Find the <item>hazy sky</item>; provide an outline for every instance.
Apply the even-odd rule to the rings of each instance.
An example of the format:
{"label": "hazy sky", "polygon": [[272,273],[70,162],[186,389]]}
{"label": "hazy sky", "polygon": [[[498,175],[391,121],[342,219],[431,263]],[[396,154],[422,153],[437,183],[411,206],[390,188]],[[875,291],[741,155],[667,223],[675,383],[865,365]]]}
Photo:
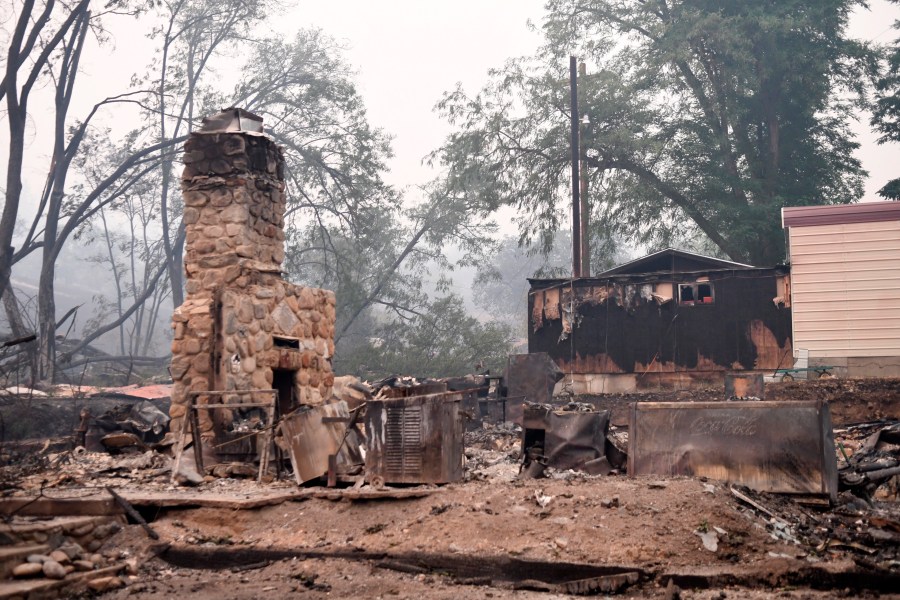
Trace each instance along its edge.
{"label": "hazy sky", "polygon": [[[466,89],[474,93],[486,82],[488,69],[502,66],[506,59],[532,53],[540,42],[540,34],[528,30],[527,21],[541,24],[544,0],[395,0],[376,2],[369,0],[343,0],[339,2],[299,0],[283,14],[271,15],[269,20],[287,36],[302,27],[318,26],[345,46],[345,57],[355,70],[358,87],[369,111],[370,122],[392,135],[395,157],[390,163],[389,182],[402,187],[424,184],[435,175],[421,160],[440,145],[450,128],[432,109],[443,93],[461,82]],[[142,71],[153,57],[153,45],[146,37],[146,23],[127,18],[109,21],[111,39],[103,48],[91,43],[84,61],[71,114],[74,119],[86,113],[94,102],[127,89],[131,76]],[[878,146],[863,114],[855,129],[863,145],[858,154],[870,174],[864,200],[879,200],[875,193],[890,178],[897,176],[896,165],[900,165],[900,143]],[[871,10],[855,13],[850,29],[853,36],[885,43],[897,35],[890,25],[900,17],[900,7],[882,0],[872,0]],[[47,165],[42,161],[28,161],[26,188],[42,187]],[[49,154],[49,128],[43,127],[29,138],[27,152]],[[32,120],[40,123],[40,90],[32,101]],[[5,160],[5,131],[0,133],[0,160]]]}
{"label": "hazy sky", "polygon": [[[421,159],[440,144],[450,128],[431,110],[443,93],[461,81],[467,90],[474,92],[486,82],[488,69],[501,66],[506,59],[532,53],[540,43],[540,35],[527,29],[528,20],[540,25],[543,13],[544,0],[458,0],[451,2],[345,0],[341,2],[302,1],[281,22],[285,32],[299,25],[317,25],[346,44],[348,60],[357,68],[359,87],[369,109],[371,121],[394,135],[395,158],[392,162],[391,182],[400,185],[423,183],[431,177],[428,169],[421,166]],[[882,200],[875,193],[887,180],[898,176],[897,167],[900,163],[900,144],[877,145],[868,125],[868,115],[855,128],[863,147],[858,152],[863,164],[871,173],[863,200]],[[851,33],[854,37],[886,43],[898,35],[890,26],[900,15],[900,7],[882,0],[872,0],[870,11],[858,11],[851,22]]]}

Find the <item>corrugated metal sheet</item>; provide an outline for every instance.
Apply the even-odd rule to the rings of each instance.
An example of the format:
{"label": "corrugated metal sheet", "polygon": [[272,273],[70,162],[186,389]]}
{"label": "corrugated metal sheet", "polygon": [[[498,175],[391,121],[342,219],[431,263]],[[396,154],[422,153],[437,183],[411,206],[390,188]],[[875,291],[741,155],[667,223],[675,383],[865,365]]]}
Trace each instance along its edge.
{"label": "corrugated metal sheet", "polygon": [[793,227],[876,222],[892,220],[900,220],[900,202],[868,202],[857,204],[814,206],[786,207],[782,209],[782,217],[783,227]]}
{"label": "corrugated metal sheet", "polygon": [[863,223],[849,223],[789,228],[790,241],[794,348],[808,348],[811,357],[855,357],[900,356],[900,231],[900,220]]}

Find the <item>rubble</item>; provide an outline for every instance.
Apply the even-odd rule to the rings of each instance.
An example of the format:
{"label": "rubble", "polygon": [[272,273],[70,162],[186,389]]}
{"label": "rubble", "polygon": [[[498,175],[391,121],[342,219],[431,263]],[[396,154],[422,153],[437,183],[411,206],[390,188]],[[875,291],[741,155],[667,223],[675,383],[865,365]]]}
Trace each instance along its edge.
{"label": "rubble", "polygon": [[607,475],[613,470],[605,455],[609,413],[605,411],[597,411],[589,404],[570,402],[559,410],[548,404],[526,403],[523,412],[522,452],[523,456],[522,476],[526,478],[543,477],[547,468],[554,468],[562,471],[575,469],[594,475]]}
{"label": "rubble", "polygon": [[880,422],[858,424],[836,431],[841,460],[838,465],[838,474],[842,490],[847,490],[868,504],[874,498],[900,500],[900,421]]}

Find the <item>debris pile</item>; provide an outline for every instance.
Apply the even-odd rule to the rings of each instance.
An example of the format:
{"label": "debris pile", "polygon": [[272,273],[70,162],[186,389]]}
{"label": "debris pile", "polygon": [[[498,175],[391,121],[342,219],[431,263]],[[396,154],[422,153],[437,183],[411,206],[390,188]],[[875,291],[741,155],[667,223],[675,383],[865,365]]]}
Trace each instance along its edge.
{"label": "debris pile", "polygon": [[874,499],[897,501],[900,497],[900,421],[888,422],[880,421],[854,425],[835,431],[838,438],[838,447],[840,451],[839,478],[841,489],[845,489],[867,504]]}
{"label": "debris pile", "polygon": [[806,507],[788,497],[732,487],[731,492],[743,508],[744,514],[767,531],[772,540],[787,542],[798,548],[791,556],[812,563],[827,561],[830,555],[838,556],[848,552],[855,564],[867,572],[900,574],[900,507],[895,503],[874,502],[870,503],[860,502],[856,496],[846,493],[841,494],[836,505],[830,507]]}
{"label": "debris pile", "polygon": [[582,471],[591,475],[609,475],[613,469],[605,452],[609,418],[609,411],[597,411],[590,404],[571,402],[560,409],[541,403],[526,403],[523,416],[522,452],[523,456],[522,473],[523,478],[543,477],[547,468]]}

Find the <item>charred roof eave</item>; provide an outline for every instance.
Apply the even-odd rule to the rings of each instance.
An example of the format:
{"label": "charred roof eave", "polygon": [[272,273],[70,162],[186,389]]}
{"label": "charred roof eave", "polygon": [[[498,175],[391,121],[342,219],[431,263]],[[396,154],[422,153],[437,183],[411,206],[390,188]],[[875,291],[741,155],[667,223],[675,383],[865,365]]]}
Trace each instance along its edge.
{"label": "charred roof eave", "polygon": [[[622,274],[632,274],[653,273],[663,271],[684,272],[702,270],[706,268],[713,269],[746,269],[755,267],[750,265],[703,255],[673,248],[667,248],[622,264],[596,275],[596,277],[603,277]],[[664,268],[658,268],[663,261],[670,261]],[[689,267],[678,266],[678,262]]]}
{"label": "charred roof eave", "polygon": [[670,281],[692,281],[702,277],[709,277],[714,280],[732,277],[767,277],[785,275],[790,273],[790,265],[780,265],[772,267],[747,267],[674,272],[670,271],[660,271],[648,273],[620,274],[605,276],[600,275],[586,278],[527,278],[532,289],[543,289],[572,284],[577,286],[602,285],[613,283],[622,284],[637,284]]}

